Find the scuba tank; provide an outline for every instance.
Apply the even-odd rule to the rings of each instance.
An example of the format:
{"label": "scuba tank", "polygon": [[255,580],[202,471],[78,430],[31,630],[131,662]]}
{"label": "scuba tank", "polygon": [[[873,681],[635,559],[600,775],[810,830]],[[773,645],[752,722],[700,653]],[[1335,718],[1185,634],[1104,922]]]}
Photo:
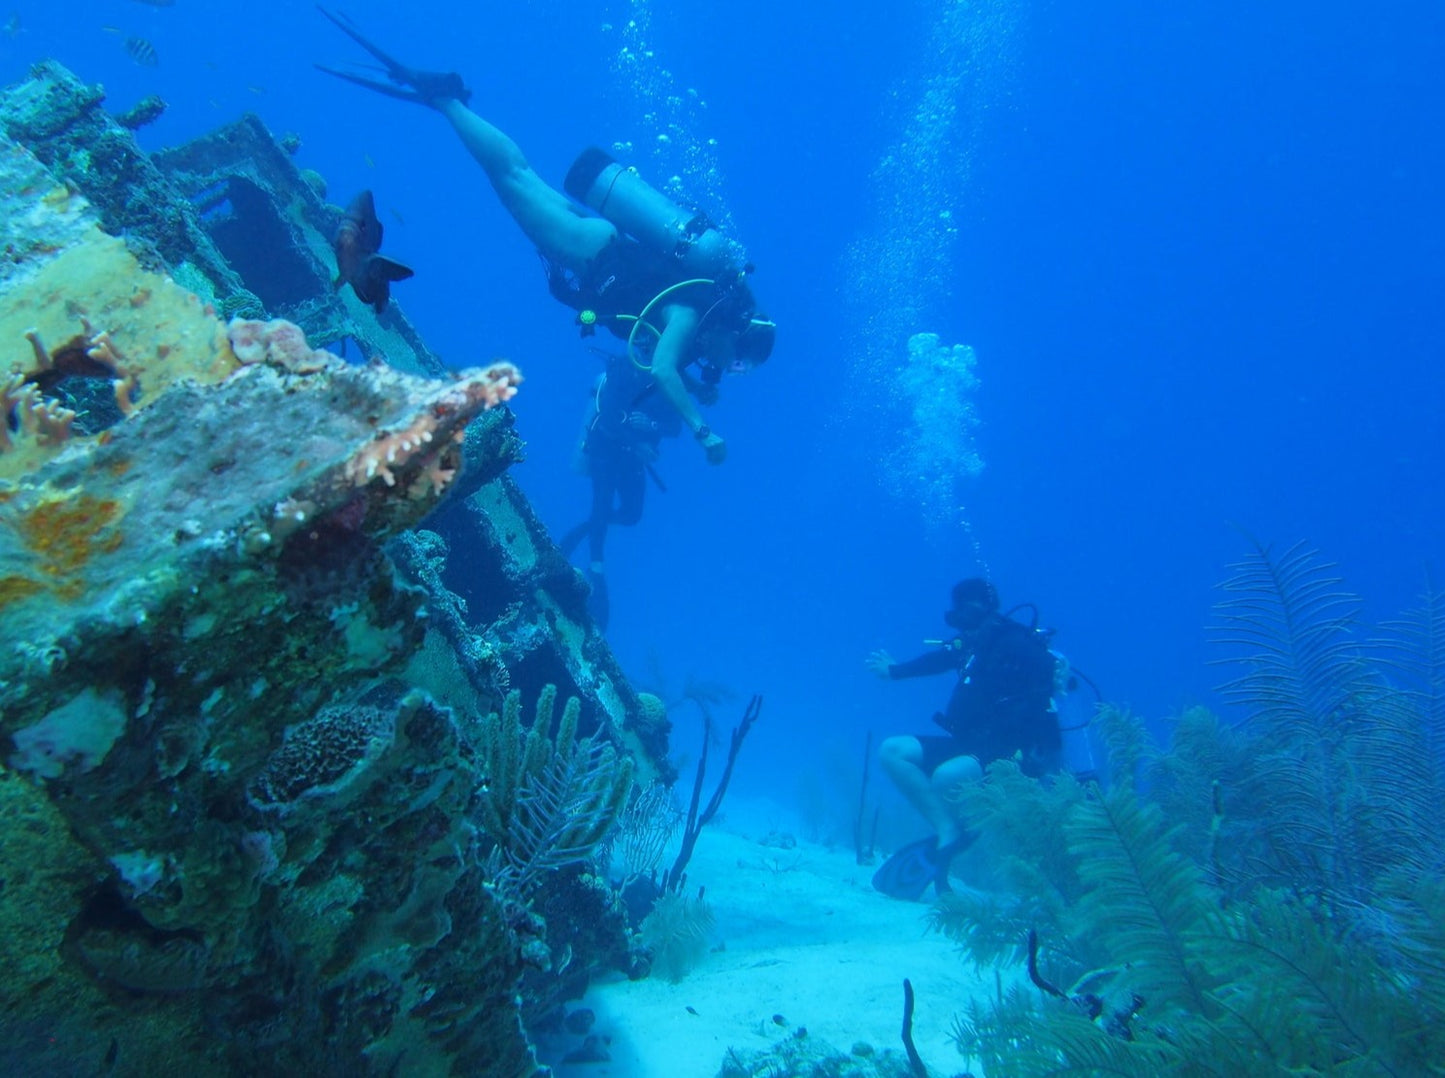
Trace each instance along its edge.
{"label": "scuba tank", "polygon": [[567,173],[563,186],[568,194],[646,246],[677,261],[687,274],[701,278],[728,278],[738,273],[732,245],[708,220],[704,214],[684,209],[642,179],[635,169],[622,165],[600,148],[590,147],[581,153]]}
{"label": "scuba tank", "polygon": [[1052,706],[1059,728],[1061,743],[1061,766],[1081,782],[1099,781],[1101,777],[1095,757],[1089,729],[1097,707],[1102,701],[1095,686],[1084,678],[1094,693],[1093,699],[1083,691],[1082,676],[1072,668],[1068,660],[1061,652],[1050,649],[1056,663],[1055,684]]}

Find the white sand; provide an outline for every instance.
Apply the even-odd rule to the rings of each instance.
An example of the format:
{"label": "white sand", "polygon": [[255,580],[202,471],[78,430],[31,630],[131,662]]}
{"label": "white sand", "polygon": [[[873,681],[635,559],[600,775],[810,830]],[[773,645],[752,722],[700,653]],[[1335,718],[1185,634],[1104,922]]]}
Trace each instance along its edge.
{"label": "white sand", "polygon": [[[904,902],[879,895],[869,885],[875,866],[857,867],[852,850],[829,849],[800,842],[793,850],[775,849],[721,827],[704,830],[689,868],[689,890],[702,883],[717,920],[714,951],[679,984],[656,977],[632,983],[620,977],[593,986],[585,999],[568,1007],[590,1007],[598,1016],[594,1032],[609,1039],[610,1062],[581,1065],[555,1065],[559,1078],[714,1078],[730,1046],[748,1055],[794,1034],[799,1026],[845,1053],[858,1041],[901,1053],[902,981],[909,977],[915,990],[914,1040],[930,1074],[943,1078],[969,1069],[949,1036],[956,1017],[974,994],[994,995],[994,973],[977,974],[952,942],[926,928],[927,902]],[[786,1027],[773,1022],[775,1013],[787,1019]]]}

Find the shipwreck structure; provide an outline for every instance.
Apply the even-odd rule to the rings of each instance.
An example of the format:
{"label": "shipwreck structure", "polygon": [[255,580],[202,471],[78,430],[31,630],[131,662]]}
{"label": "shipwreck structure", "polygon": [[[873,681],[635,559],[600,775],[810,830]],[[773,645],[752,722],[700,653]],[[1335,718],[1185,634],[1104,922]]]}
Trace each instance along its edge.
{"label": "shipwreck structure", "polygon": [[[614,897],[580,865],[549,862],[503,798],[525,798],[529,782],[579,783],[569,849],[597,839],[634,782],[669,781],[665,711],[631,688],[586,614],[586,586],[557,551],[506,470],[523,452],[506,404],[522,377],[512,364],[448,373],[395,305],[380,315],[331,286],[330,238],[340,216],[254,116],[207,137],[148,157],[103,107],[102,93],[49,63],[0,97],[0,814],[0,1059],[13,1074],[534,1074],[525,1023],[584,977],[622,932]],[[449,573],[448,548],[466,544],[466,580]],[[518,700],[542,700],[528,729]]]}

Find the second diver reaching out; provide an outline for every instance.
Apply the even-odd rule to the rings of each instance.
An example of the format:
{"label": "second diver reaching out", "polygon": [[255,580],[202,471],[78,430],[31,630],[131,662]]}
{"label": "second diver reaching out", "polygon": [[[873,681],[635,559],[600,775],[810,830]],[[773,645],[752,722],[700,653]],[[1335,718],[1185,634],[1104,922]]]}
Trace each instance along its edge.
{"label": "second diver reaching out", "polygon": [[470,93],[459,75],[418,70],[404,65],[361,34],[351,21],[318,5],[320,11],[380,62],[383,79],[318,64],[323,71],[378,92],[432,108],[447,118],[463,145],[483,169],[502,204],[547,262],[549,289],[555,297],[577,310],[584,334],[601,324],[628,342],[627,355],[647,375],[701,445],[710,464],[724,461],[727,443],[706,424],[688,388],[687,367],[698,363],[700,382],[715,387],[724,372],[748,370],[769,358],[776,329],[758,310],[734,247],[700,214],[684,210],[599,149],[588,149],[577,158],[564,183],[564,190],[597,214],[580,215],[574,202],[538,177],[515,142],[468,107]]}

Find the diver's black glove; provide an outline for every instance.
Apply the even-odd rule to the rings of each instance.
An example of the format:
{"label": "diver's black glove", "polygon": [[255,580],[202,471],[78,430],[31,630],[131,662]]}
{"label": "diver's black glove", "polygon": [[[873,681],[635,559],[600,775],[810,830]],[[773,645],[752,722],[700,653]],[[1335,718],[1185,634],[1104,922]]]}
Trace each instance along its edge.
{"label": "diver's black glove", "polygon": [[458,73],[427,71],[412,68],[400,62],[362,35],[347,16],[334,14],[318,3],[318,10],[380,62],[386,81],[349,71],[320,64],[314,65],[319,69],[334,76],[386,95],[436,108],[444,101],[456,100],[466,105],[472,95]]}

